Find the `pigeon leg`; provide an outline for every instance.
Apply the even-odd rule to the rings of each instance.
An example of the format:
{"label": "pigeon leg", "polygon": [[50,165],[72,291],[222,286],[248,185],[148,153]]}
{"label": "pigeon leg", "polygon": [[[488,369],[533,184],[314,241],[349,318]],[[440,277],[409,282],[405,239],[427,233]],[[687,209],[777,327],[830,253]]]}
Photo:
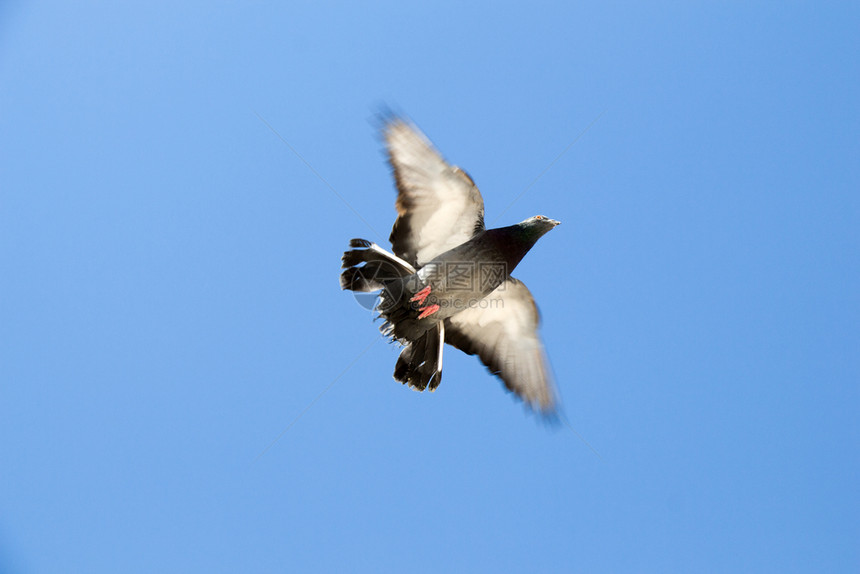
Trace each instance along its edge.
{"label": "pigeon leg", "polygon": [[421,308],[422,312],[419,314],[418,319],[422,319],[427,317],[439,311],[440,307],[438,304],[434,304]]}
{"label": "pigeon leg", "polygon": [[419,305],[424,303],[425,300],[429,295],[431,291],[431,286],[427,286],[416,293],[410,300],[410,302],[415,302],[417,301]]}

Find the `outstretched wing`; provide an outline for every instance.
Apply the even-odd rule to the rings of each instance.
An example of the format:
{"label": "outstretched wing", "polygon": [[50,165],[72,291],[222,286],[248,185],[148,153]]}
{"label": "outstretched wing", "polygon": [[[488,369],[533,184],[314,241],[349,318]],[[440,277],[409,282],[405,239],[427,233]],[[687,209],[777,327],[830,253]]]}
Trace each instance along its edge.
{"label": "outstretched wing", "polygon": [[504,283],[473,307],[465,309],[445,321],[445,341],[468,354],[476,354],[492,373],[500,377],[507,388],[532,407],[550,415],[555,409],[556,396],[541,342],[537,334],[539,314],[532,295],[523,283],[511,276]]}
{"label": "outstretched wing", "polygon": [[394,253],[416,267],[421,267],[436,256],[469,240],[476,232],[484,229],[483,215],[484,209],[482,197],[476,185],[464,171],[445,162],[426,137],[413,125],[396,116],[387,122],[382,130],[398,190],[396,205],[398,216],[390,236]]}

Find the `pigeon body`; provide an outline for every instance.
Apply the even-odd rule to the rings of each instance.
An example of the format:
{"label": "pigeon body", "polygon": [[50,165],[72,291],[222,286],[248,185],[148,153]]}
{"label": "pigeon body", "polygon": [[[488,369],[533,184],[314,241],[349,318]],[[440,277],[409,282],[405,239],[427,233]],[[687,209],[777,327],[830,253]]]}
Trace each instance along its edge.
{"label": "pigeon body", "polygon": [[382,130],[398,190],[396,205],[398,213],[390,238],[393,254],[366,240],[355,239],[350,242],[351,250],[344,253],[341,288],[357,291],[382,291],[377,309],[384,321],[381,330],[404,347],[395,366],[394,379],[418,390],[435,389],[441,382],[443,347],[446,342],[469,354],[477,354],[490,371],[501,378],[505,385],[532,407],[549,414],[555,407],[555,394],[537,332],[539,317],[533,298],[525,285],[510,275],[536,241],[560,222],[539,215],[512,226],[485,230],[483,200],[477,186],[463,170],[447,164],[417,127],[399,118],[390,118]]}

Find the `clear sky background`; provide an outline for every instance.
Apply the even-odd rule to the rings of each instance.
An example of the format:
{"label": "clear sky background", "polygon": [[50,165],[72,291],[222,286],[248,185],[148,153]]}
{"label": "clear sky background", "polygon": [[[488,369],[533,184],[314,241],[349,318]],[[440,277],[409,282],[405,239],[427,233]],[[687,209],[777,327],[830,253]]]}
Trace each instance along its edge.
{"label": "clear sky background", "polygon": [[[484,4],[200,3],[6,3],[0,4],[0,572],[7,573],[379,571],[768,572],[857,572],[860,567],[860,168],[860,11],[855,3]],[[476,360],[448,347],[443,384],[435,394],[411,392],[391,379],[397,350],[378,338],[372,315],[338,286],[340,256],[352,236],[385,242],[394,219],[395,193],[372,120],[383,103],[407,113],[452,161],[469,171],[484,193],[488,223],[507,225],[540,213],[564,222],[540,241],[517,270],[542,308],[544,338],[571,427],[548,428],[510,397]]]}

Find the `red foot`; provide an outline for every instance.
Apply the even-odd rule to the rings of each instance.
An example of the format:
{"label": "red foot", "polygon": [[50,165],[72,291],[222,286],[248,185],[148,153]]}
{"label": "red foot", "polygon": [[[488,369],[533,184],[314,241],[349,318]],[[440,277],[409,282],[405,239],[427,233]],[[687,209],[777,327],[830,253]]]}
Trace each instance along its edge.
{"label": "red foot", "polygon": [[439,311],[440,307],[437,303],[432,305],[428,306],[421,309],[422,312],[419,314],[418,319],[422,319],[427,317]]}
{"label": "red foot", "polygon": [[419,304],[423,304],[425,299],[427,298],[431,291],[431,286],[427,286],[415,294],[410,300],[410,302],[418,302]]}

